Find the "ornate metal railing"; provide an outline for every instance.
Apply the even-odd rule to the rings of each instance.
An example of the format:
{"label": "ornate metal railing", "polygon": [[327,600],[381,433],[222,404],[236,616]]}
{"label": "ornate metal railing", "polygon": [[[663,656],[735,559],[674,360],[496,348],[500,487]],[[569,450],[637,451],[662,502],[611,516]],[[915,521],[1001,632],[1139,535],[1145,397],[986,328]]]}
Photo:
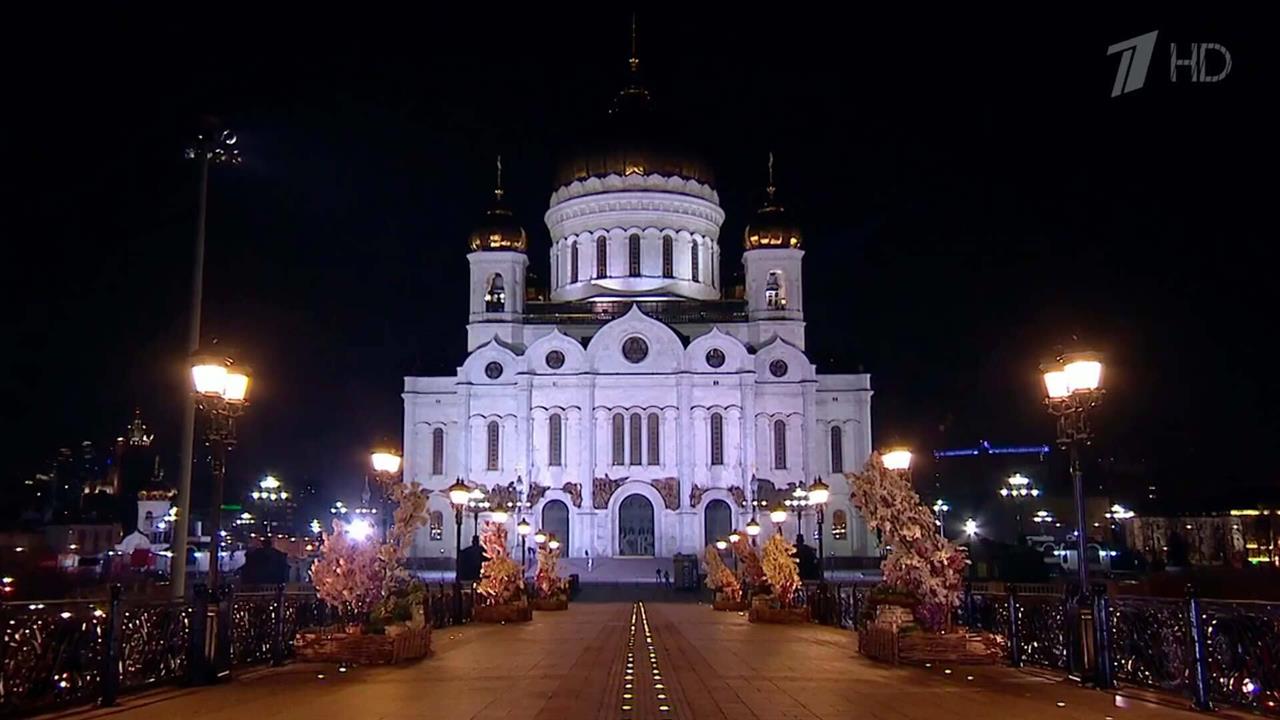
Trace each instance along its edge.
{"label": "ornate metal railing", "polygon": [[103,685],[104,654],[109,622],[106,606],[82,601],[9,603],[0,606],[0,620],[3,624],[3,646],[0,650],[0,714],[32,713],[56,706],[91,702],[100,697]]}
{"label": "ornate metal railing", "polygon": [[[282,585],[272,590],[236,593],[229,590],[216,597],[198,587],[193,602],[136,602],[123,600],[119,588],[113,587],[109,599],[10,603],[0,604],[0,627],[4,631],[0,648],[0,716],[28,715],[60,707],[91,703],[114,704],[117,694],[173,682],[198,683],[230,673],[234,667],[262,663],[280,664],[292,657],[299,629],[360,620],[327,605],[310,592],[286,592]],[[434,627],[468,622],[475,599],[472,586],[441,585],[428,589],[427,614]]]}
{"label": "ornate metal railing", "polygon": [[1190,590],[1184,599],[1105,595],[1099,591],[1083,612],[1090,622],[1079,631],[1088,633],[1090,642],[1081,644],[1093,655],[1085,663],[1073,663],[1072,622],[1081,622],[1064,597],[984,588],[968,593],[957,613],[958,623],[993,634],[1004,646],[1005,658],[1013,665],[1030,664],[1062,671],[1080,664],[1092,669],[1097,687],[1110,688],[1119,683],[1188,695],[1197,708],[1208,710],[1216,703],[1245,707],[1270,715],[1280,715],[1280,603],[1199,599]]}

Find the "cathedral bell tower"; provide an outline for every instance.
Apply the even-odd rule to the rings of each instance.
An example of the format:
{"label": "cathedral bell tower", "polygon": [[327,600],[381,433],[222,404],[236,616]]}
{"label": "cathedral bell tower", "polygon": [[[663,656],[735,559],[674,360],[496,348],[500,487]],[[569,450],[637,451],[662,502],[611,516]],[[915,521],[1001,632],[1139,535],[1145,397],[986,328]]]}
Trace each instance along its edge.
{"label": "cathedral bell tower", "polygon": [[790,221],[777,198],[773,178],[773,155],[769,154],[769,181],[766,200],[744,232],[745,297],[753,342],[765,342],[774,334],[804,350],[804,332],[801,233],[798,227]]}
{"label": "cathedral bell tower", "polygon": [[502,165],[500,156],[497,163],[497,180],[494,203],[470,236],[468,260],[470,268],[468,350],[472,350],[496,336],[507,343],[519,341],[515,336],[524,314],[527,259],[527,235],[504,204],[501,180]]}

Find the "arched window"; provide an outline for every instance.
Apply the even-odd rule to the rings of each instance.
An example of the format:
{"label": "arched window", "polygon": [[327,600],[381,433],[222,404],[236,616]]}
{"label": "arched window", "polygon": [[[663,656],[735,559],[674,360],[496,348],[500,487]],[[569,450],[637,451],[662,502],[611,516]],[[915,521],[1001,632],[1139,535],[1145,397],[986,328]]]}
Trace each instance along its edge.
{"label": "arched window", "polygon": [[542,511],[542,521],[541,530],[549,535],[554,535],[561,544],[561,556],[570,556],[570,536],[569,513],[567,505],[561,500],[549,500],[544,505]]}
{"label": "arched window", "polygon": [[724,464],[723,426],[723,417],[721,413],[716,412],[711,414],[710,418],[711,452],[711,464],[714,466],[719,466]]}
{"label": "arched window", "polygon": [[699,253],[700,251],[698,242],[695,239],[691,244],[690,266],[691,278],[694,282],[700,282],[700,262]]}
{"label": "arched window", "polygon": [[839,473],[843,472],[843,439],[842,428],[837,425],[831,427],[831,448],[830,452],[831,464],[831,472],[835,473]]}
{"label": "arched window", "polygon": [[660,465],[660,416],[656,413],[650,413],[647,418],[647,431],[648,435],[647,442],[647,465]]}
{"label": "arched window", "polygon": [[674,277],[673,264],[673,240],[671,236],[665,235],[662,240],[662,274],[664,278],[670,278]]}
{"label": "arched window", "polygon": [[445,437],[443,428],[435,428],[432,433],[432,475],[443,475],[445,471],[444,468],[444,458],[445,448],[444,443]]}
{"label": "arched window", "polygon": [[767,279],[765,291],[766,309],[781,310],[786,308],[786,304],[785,286],[781,271],[770,271]]}
{"label": "arched window", "polygon": [[548,420],[548,445],[549,449],[548,466],[562,466],[562,417],[558,414],[551,414]]}
{"label": "arched window", "polygon": [[629,236],[628,245],[629,269],[629,275],[633,276],[637,276],[641,275],[641,240],[639,234],[633,234]]}
{"label": "arched window", "polygon": [[579,251],[577,241],[573,241],[570,246],[570,282],[575,283],[579,282]]}
{"label": "arched window", "polygon": [[704,510],[704,545],[711,545],[718,540],[727,539],[733,528],[732,510],[726,501],[718,499],[712,499],[706,503]]}
{"label": "arched window", "polygon": [[843,510],[835,510],[832,516],[832,524],[831,529],[833,540],[843,540],[847,538],[848,530],[848,521],[846,512]]}
{"label": "arched window", "polygon": [[642,464],[641,452],[642,450],[642,422],[640,413],[634,413],[630,415],[630,452],[629,457],[631,465],[638,466]]}
{"label": "arched window", "polygon": [[490,280],[488,288],[484,297],[486,312],[503,312],[505,309],[505,303],[506,297],[503,276],[500,274],[494,274]]}
{"label": "arched window", "polygon": [[487,425],[487,454],[486,469],[490,471],[495,471],[500,469],[499,463],[500,459],[500,434],[499,423],[496,421],[490,421]]}
{"label": "arched window", "polygon": [[710,264],[710,279],[712,287],[717,289],[718,285],[718,266],[719,266],[717,254],[713,248],[712,255],[712,261]]}
{"label": "arched window", "polygon": [[612,416],[612,465],[617,466],[625,465],[625,420],[623,414],[619,413]]}
{"label": "arched window", "polygon": [[774,421],[774,469],[786,469],[787,465],[786,436],[786,424],[784,420],[780,419]]}
{"label": "arched window", "polygon": [[602,235],[596,238],[596,278],[602,278],[608,277],[608,254],[607,237]]}

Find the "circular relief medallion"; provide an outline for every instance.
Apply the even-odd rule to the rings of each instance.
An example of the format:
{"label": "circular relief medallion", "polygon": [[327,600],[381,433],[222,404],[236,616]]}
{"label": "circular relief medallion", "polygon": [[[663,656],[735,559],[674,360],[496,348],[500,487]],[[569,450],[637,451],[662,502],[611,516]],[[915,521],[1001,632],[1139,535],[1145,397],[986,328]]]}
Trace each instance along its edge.
{"label": "circular relief medallion", "polygon": [[771,375],[777,378],[782,378],[788,373],[788,365],[783,359],[776,359],[770,363],[769,368]]}
{"label": "circular relief medallion", "polygon": [[634,364],[638,364],[647,357],[649,350],[647,342],[643,338],[636,336],[632,336],[625,340],[622,347],[622,353],[625,359]]}
{"label": "circular relief medallion", "polygon": [[706,353],[705,360],[708,366],[715,368],[719,368],[723,366],[726,360],[724,352],[718,348],[712,348]]}
{"label": "circular relief medallion", "polygon": [[562,351],[556,350],[552,350],[547,353],[545,360],[547,366],[552,369],[558,369],[562,368],[565,362],[565,357]]}
{"label": "circular relief medallion", "polygon": [[485,367],[485,374],[490,380],[495,380],[502,376],[503,372],[503,367],[499,362],[491,361]]}

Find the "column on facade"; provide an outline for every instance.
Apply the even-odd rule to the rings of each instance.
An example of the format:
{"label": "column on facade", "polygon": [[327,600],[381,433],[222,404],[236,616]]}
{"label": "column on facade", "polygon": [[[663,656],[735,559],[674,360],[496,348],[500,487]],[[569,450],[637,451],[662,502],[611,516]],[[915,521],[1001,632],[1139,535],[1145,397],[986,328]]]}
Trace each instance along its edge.
{"label": "column on facade", "polygon": [[755,415],[755,379],[753,373],[742,379],[742,411],[738,425],[741,441],[741,469],[740,482],[745,491],[749,501],[754,500],[754,489],[750,479],[756,474],[754,421]]}
{"label": "column on facade", "polygon": [[461,433],[456,433],[449,443],[450,447],[455,448],[456,460],[454,465],[460,477],[469,481],[470,473],[470,460],[471,448],[470,444],[471,432],[471,397],[470,388],[464,385],[460,387],[461,401],[461,416],[464,420],[459,423]]}
{"label": "column on facade", "polygon": [[756,448],[755,454],[758,473],[764,473],[767,477],[772,477],[773,471],[770,419],[771,418],[762,413],[755,418],[755,427],[754,431]]}
{"label": "column on facade", "polygon": [[742,430],[742,408],[734,406],[726,408],[724,427],[724,460],[727,467],[726,471],[730,479],[741,476],[743,435]]}
{"label": "column on facade", "polygon": [[527,479],[531,481],[546,482],[548,462],[547,454],[549,447],[548,423],[550,412],[544,408],[532,408],[529,414],[530,434],[528,443],[530,447],[529,460],[524,467]]}
{"label": "column on facade", "polygon": [[821,465],[817,460],[817,455],[819,444],[816,435],[816,386],[812,383],[806,383],[802,385],[803,415],[796,424],[801,436],[803,482],[808,483],[819,473]]}
{"label": "column on facade", "polygon": [[661,455],[661,466],[664,475],[669,476],[679,477],[678,463],[677,459],[679,454],[677,448],[680,436],[678,430],[678,413],[675,407],[667,406],[662,411],[662,434],[660,451]]}
{"label": "column on facade", "polygon": [[690,486],[695,483],[707,487],[709,480],[710,454],[710,436],[709,432],[710,418],[710,411],[702,407],[693,407],[690,412],[691,458]]}
{"label": "column on facade", "polygon": [[520,441],[524,438],[520,428],[521,424],[516,417],[508,415],[500,418],[500,445],[498,469],[504,475],[514,479],[516,467],[523,455]]}
{"label": "column on facade", "polygon": [[[528,376],[517,376],[517,389],[519,396],[517,415],[518,430],[516,439],[518,448],[516,461],[511,471],[513,481],[516,476],[524,476],[531,472],[533,465],[533,452],[534,444],[532,440],[533,420],[531,411],[532,405],[532,387]],[[542,427],[545,433],[545,422]]]}

